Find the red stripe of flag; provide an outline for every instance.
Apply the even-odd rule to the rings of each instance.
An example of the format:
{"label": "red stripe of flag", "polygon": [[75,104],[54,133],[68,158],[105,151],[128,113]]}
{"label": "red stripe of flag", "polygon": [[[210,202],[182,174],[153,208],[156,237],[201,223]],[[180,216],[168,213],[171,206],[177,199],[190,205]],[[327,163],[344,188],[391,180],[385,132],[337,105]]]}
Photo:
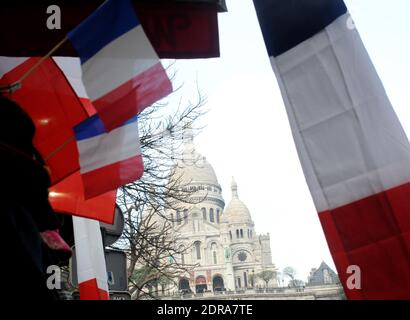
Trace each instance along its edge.
{"label": "red stripe of flag", "polygon": [[79,283],[80,300],[109,300],[109,296],[108,292],[98,287],[96,279],[95,278]]}
{"label": "red stripe of flag", "polygon": [[140,155],[134,157],[99,168],[86,173],[82,173],[82,179],[83,179],[85,195],[87,199],[92,198],[110,190],[139,179],[143,174],[143,163],[142,156]]}
{"label": "red stripe of flag", "polygon": [[107,130],[110,131],[124,123],[124,119],[129,119],[157,101],[159,96],[163,97],[172,92],[172,86],[160,62],[143,72],[97,100],[92,102],[97,111]]}
{"label": "red stripe of flag", "polygon": [[[409,213],[410,203],[410,183],[405,184],[354,202],[329,211],[318,213],[323,228],[342,283],[346,291],[351,299],[378,299],[382,298],[407,299],[410,291],[410,230],[410,217]],[[358,265],[361,270],[361,286],[367,290],[353,290],[347,286],[349,275],[346,271],[349,265]]]}

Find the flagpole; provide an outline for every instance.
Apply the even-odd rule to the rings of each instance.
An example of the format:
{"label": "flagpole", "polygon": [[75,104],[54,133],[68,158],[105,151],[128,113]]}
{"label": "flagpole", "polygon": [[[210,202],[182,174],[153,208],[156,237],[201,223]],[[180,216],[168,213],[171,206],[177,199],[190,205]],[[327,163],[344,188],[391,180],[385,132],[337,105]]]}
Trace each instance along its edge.
{"label": "flagpole", "polygon": [[68,40],[68,39],[69,38],[65,37],[57,44],[44,56],[33,65],[20,79],[9,85],[8,86],[0,87],[0,92],[7,92],[12,93],[21,88],[21,83],[37,69],[44,61],[48,58]]}
{"label": "flagpole", "polygon": [[74,141],[74,136],[73,136],[69,138],[62,144],[53,151],[44,159],[46,162],[52,158],[63,149],[69,144]]}

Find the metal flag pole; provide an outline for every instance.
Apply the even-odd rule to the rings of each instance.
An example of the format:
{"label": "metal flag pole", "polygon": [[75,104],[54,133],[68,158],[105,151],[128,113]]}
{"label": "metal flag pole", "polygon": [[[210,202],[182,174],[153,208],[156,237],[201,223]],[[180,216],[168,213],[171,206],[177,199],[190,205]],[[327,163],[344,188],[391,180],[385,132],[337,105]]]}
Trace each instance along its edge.
{"label": "metal flag pole", "polygon": [[24,74],[22,76],[20,79],[11,84],[6,86],[0,87],[0,93],[12,93],[21,88],[21,83],[37,69],[44,61],[48,58],[68,40],[68,39],[69,38],[65,37],[57,44],[44,56],[40,59]]}

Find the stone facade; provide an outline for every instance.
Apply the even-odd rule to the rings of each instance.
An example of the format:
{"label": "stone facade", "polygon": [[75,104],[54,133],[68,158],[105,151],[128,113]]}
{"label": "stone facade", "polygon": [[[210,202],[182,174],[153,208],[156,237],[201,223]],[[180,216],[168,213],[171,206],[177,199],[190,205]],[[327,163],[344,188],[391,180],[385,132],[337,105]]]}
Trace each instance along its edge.
{"label": "stone facade", "polygon": [[[240,199],[238,193],[238,186],[233,179],[231,187],[232,197],[227,207],[222,196],[222,190],[213,168],[206,159],[195,150],[192,133],[186,133],[185,148],[182,159],[175,165],[173,176],[183,182],[185,187],[192,191],[192,199],[198,199],[202,201],[195,205],[181,205],[181,209],[177,211],[170,211],[166,213],[173,222],[174,231],[178,233],[179,245],[190,249],[179,258],[182,263],[199,265],[191,272],[186,274],[175,280],[178,285],[176,291],[199,293],[206,292],[233,291],[253,287],[261,287],[266,285],[254,275],[264,270],[275,270],[272,260],[269,235],[260,235],[256,233],[255,226],[248,208]],[[268,287],[276,287],[277,282],[274,277],[269,283]]]}

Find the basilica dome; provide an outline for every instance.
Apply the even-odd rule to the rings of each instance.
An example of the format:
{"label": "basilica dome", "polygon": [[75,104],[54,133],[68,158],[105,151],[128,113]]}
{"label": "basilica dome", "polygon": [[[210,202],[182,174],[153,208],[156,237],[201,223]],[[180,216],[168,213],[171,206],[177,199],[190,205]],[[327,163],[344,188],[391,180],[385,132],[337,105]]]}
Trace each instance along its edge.
{"label": "basilica dome", "polygon": [[193,141],[193,137],[192,130],[188,129],[185,135],[184,147],[184,151],[182,155],[182,158],[178,160],[174,168],[174,178],[179,179],[184,184],[204,184],[217,186],[220,187],[214,170],[210,163],[207,161],[206,157],[198,153],[195,149]]}
{"label": "basilica dome", "polygon": [[175,177],[180,177],[183,184],[191,184],[201,183],[213,185],[219,185],[215,172],[213,168],[206,158],[198,153],[194,152],[194,153],[189,155],[189,158],[185,157],[177,162],[176,166],[174,168],[174,173]]}
{"label": "basilica dome", "polygon": [[232,199],[226,208],[224,214],[224,220],[231,224],[234,223],[252,223],[250,212],[246,205],[239,199],[237,190],[238,188],[236,183],[233,178],[232,181],[231,187],[232,193]]}

